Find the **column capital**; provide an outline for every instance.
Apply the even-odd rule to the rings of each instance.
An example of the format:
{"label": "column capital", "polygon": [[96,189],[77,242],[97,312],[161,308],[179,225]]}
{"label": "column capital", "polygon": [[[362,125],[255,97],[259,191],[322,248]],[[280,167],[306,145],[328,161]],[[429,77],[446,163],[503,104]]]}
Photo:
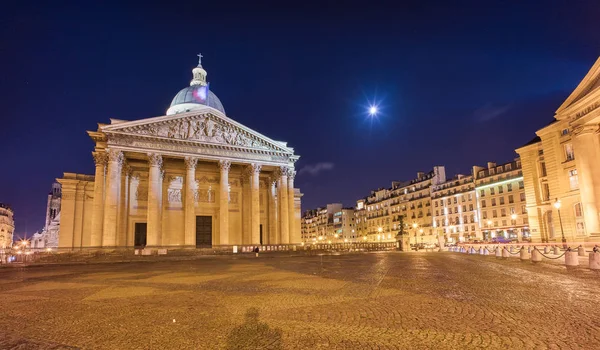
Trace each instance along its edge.
{"label": "column capital", "polygon": [[160,154],[152,153],[147,154],[150,167],[151,166],[160,167],[158,168],[162,167],[163,161],[162,157]]}
{"label": "column capital", "polygon": [[218,163],[219,168],[223,173],[223,171],[228,172],[229,172],[231,165],[231,161],[225,160],[220,160]]}
{"label": "column capital", "polygon": [[254,174],[259,174],[262,168],[262,165],[254,163],[253,163],[249,165],[249,167]]}
{"label": "column capital", "polygon": [[185,166],[186,164],[186,169],[191,170],[195,170],[196,166],[197,166],[198,158],[194,157],[189,157],[189,156],[184,158]]}
{"label": "column capital", "polygon": [[288,179],[293,181],[294,180],[296,175],[296,171],[292,168],[291,167],[287,169],[287,173]]}
{"label": "column capital", "polygon": [[122,168],[122,172],[123,176],[127,176],[131,177],[133,172],[131,166],[125,161],[124,160]]}
{"label": "column capital", "polygon": [[123,162],[124,158],[122,151],[113,149],[107,149],[106,154],[107,152],[108,161],[111,162],[117,162],[120,166]]}
{"label": "column capital", "polygon": [[106,165],[107,161],[108,161],[108,157],[107,153],[103,152],[92,152],[94,160],[96,166],[105,165]]}

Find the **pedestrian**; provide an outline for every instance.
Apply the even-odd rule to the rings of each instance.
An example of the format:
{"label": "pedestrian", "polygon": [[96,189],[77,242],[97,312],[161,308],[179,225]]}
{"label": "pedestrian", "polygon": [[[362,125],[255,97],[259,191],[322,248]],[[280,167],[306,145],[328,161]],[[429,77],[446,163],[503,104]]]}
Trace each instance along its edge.
{"label": "pedestrian", "polygon": [[254,251],[256,255],[257,258],[259,255],[259,247],[255,247],[254,250]]}

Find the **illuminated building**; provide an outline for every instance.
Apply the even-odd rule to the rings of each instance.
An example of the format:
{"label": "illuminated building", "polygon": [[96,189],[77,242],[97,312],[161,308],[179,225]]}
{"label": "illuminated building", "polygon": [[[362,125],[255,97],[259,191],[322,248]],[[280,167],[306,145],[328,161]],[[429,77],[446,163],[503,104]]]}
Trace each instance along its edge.
{"label": "illuminated building", "polygon": [[332,203],[323,208],[319,208],[306,211],[302,218],[302,241],[307,243],[318,242],[334,242],[339,243],[345,240],[351,241],[355,239],[356,234],[355,229],[355,224],[354,209],[350,208],[343,208],[342,203]]}
{"label": "illuminated building", "polygon": [[12,246],[14,230],[15,229],[14,220],[14,213],[11,207],[5,204],[0,203],[0,249],[10,248]]}
{"label": "illuminated building", "polygon": [[552,242],[561,242],[563,234],[569,242],[596,241],[600,238],[600,223],[599,219],[600,199],[600,107],[600,59],[598,59],[577,87],[558,109],[552,122],[536,132],[537,137],[517,150],[522,160],[529,221],[532,235],[535,241]]}
{"label": "illuminated building", "polygon": [[446,181],[445,168],[441,166],[436,166],[429,173],[418,172],[416,178],[405,182],[393,181],[391,188],[382,188],[372,191],[370,196],[363,200],[358,200],[355,215],[357,222],[357,230],[359,238],[369,242],[388,241],[396,241],[396,236],[400,230],[400,217],[403,216],[406,234],[404,238],[412,244],[417,243],[438,243],[437,235],[432,224],[433,223],[431,203],[431,194],[432,186],[438,185]]}
{"label": "illuminated building", "polygon": [[39,249],[44,248],[57,248],[59,239],[60,217],[61,201],[62,195],[60,183],[53,183],[51,191],[48,195],[47,204],[45,225],[41,232],[36,232],[30,239],[30,247]]}
{"label": "illuminated building", "polygon": [[432,187],[431,195],[432,199],[433,222],[433,226],[436,233],[444,236],[447,242],[452,243],[467,241],[478,238],[482,238],[481,228],[480,230],[476,193],[475,195],[475,184],[473,181],[473,176],[458,175],[451,179],[438,185]]}
{"label": "illuminated building", "polygon": [[515,161],[499,165],[490,161],[486,167],[473,166],[473,173],[475,185],[475,191],[479,213],[479,220],[483,237],[487,240],[497,239],[516,240],[521,241],[530,239],[530,231],[526,208],[526,199],[520,158]]}
{"label": "illuminated building", "polygon": [[205,70],[200,63],[192,70],[193,78],[190,84],[176,95],[165,115],[130,121],[111,119],[109,124],[99,124],[97,130],[87,132],[96,145],[92,153],[95,163],[95,176],[67,173],[57,181],[62,185],[59,248],[170,247],[174,248],[227,247],[231,245],[285,244],[300,243],[300,204],[302,194],[294,186],[294,164],[299,158],[285,142],[273,140],[229,118],[217,96],[209,89]]}

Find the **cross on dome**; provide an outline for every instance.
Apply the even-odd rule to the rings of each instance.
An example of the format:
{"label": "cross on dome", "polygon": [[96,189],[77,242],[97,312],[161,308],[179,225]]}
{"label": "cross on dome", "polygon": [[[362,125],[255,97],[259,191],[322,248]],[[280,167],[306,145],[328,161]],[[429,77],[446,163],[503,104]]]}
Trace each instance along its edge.
{"label": "cross on dome", "polygon": [[198,67],[202,67],[201,62],[201,60],[203,56],[200,52],[198,55],[197,53],[198,59],[199,57],[198,62]]}

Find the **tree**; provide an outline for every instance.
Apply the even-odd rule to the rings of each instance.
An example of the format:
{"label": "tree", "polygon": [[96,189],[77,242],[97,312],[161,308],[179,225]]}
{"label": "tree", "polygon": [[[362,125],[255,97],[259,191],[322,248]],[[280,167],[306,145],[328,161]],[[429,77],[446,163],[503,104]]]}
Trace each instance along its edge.
{"label": "tree", "polygon": [[405,230],[404,215],[400,215],[399,218],[399,232],[397,233],[397,237],[399,237],[399,238],[407,233]]}

